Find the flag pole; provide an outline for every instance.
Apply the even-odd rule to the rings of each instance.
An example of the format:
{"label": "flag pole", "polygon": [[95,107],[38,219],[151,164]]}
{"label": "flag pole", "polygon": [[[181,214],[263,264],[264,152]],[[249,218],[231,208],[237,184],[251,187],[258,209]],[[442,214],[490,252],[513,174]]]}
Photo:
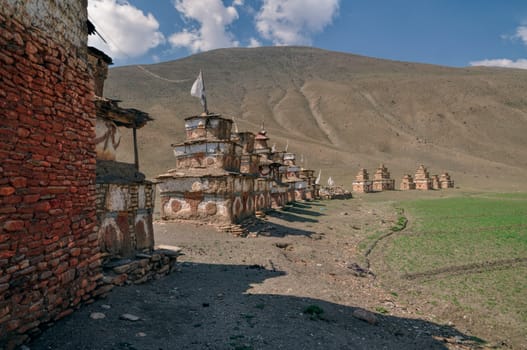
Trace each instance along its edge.
{"label": "flag pole", "polygon": [[202,80],[203,88],[202,97],[204,109],[205,114],[208,115],[209,113],[207,105],[207,102],[205,92],[205,81],[203,77],[202,71],[200,69],[200,73],[202,76]]}

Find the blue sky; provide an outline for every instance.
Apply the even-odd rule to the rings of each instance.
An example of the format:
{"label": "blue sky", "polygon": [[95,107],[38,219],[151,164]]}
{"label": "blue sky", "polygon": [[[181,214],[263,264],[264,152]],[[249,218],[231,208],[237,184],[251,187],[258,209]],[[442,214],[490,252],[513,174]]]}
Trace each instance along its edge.
{"label": "blue sky", "polygon": [[89,0],[88,9],[89,16],[108,44],[93,35],[89,39],[89,44],[98,47],[113,57],[116,65],[145,64],[172,60],[217,48],[286,45],[304,45],[380,58],[454,66],[480,65],[527,68],[527,0],[127,0]]}

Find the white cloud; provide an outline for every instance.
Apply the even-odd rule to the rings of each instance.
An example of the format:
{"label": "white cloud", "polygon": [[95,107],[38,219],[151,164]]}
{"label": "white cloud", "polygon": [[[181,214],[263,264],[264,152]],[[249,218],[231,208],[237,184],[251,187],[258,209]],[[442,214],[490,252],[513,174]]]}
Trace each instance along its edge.
{"label": "white cloud", "polygon": [[159,30],[159,24],[155,17],[149,12],[146,16],[142,11],[123,0],[89,0],[88,7],[88,11],[89,17],[94,23],[98,32],[105,38],[107,45],[96,35],[90,35],[88,41],[89,45],[95,46],[114,58],[138,57],[144,54],[149,50],[165,42],[164,36]]}
{"label": "white cloud", "polygon": [[[477,61],[470,62],[470,66],[478,66],[499,67],[508,68],[527,69],[527,59],[521,59],[513,60],[505,58],[499,59],[488,59]],[[521,25],[516,28],[516,33],[513,35],[501,35],[501,38],[505,40],[513,40],[520,39],[524,45],[527,45],[527,25]]]}
{"label": "white cloud", "polygon": [[527,59],[519,59],[515,61],[508,59],[487,59],[485,60],[469,62],[471,66],[478,66],[499,67],[510,68],[527,69]]}
{"label": "white cloud", "polygon": [[[187,19],[198,22],[199,27],[194,29],[186,30],[172,34],[169,38],[170,44],[175,47],[186,47],[192,52],[206,51],[211,49],[228,47],[239,46],[239,42],[234,39],[232,34],[226,28],[234,21],[238,19],[238,12],[234,6],[224,7],[222,0],[175,0],[175,8]],[[234,1],[232,5],[239,5],[243,3],[242,1]]]}
{"label": "white cloud", "polygon": [[276,45],[311,45],[311,35],[322,31],[325,27],[331,23],[334,17],[338,12],[340,0],[263,0],[263,5],[256,17],[256,27],[261,36],[266,39],[270,40]]}
{"label": "white cloud", "polygon": [[251,37],[250,40],[250,42],[248,46],[249,47],[253,48],[254,47],[258,47],[262,46],[262,43],[255,38],[253,37]]}
{"label": "white cloud", "polygon": [[527,26],[519,26],[516,31],[515,37],[521,39],[526,46],[527,44]]}

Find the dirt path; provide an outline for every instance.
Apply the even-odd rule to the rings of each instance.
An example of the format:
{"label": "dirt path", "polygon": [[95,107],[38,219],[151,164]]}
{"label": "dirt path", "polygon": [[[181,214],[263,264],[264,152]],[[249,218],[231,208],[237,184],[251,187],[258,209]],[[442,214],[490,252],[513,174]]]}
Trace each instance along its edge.
{"label": "dirt path", "polygon": [[[379,287],[374,276],[358,277],[350,265],[362,263],[357,247],[367,234],[390,229],[398,215],[388,203],[368,203],[355,199],[350,201],[314,202],[292,206],[288,210],[271,212],[265,220],[255,221],[249,228],[259,236],[255,238],[237,238],[218,232],[209,226],[172,223],[156,223],[156,243],[178,245],[184,249],[178,271],[161,280],[145,284],[116,288],[107,298],[87,306],[54,325],[29,346],[33,349],[385,349],[424,349],[469,348],[468,336],[451,327],[436,324],[416,315],[416,311],[398,301],[396,296]],[[375,316],[378,324],[371,324],[356,317],[359,308],[378,312],[365,317]],[[127,313],[140,317],[137,321],[121,320],[121,316]],[[94,313],[104,314],[104,318],[92,319]]]}

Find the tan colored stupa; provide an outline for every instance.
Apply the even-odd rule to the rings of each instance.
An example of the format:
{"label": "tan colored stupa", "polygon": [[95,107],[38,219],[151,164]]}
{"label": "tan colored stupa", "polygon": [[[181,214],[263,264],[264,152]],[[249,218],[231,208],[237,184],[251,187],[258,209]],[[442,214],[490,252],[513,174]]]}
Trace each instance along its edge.
{"label": "tan colored stupa", "polygon": [[417,190],[428,190],[432,189],[432,182],[429,174],[426,168],[421,164],[418,168],[415,175],[415,180],[414,180],[416,187]]}
{"label": "tan colored stupa", "polygon": [[402,179],[400,185],[400,190],[414,190],[416,189],[416,185],[414,182],[413,177],[409,174],[405,174]]}
{"label": "tan colored stupa", "polygon": [[377,169],[374,175],[373,182],[373,191],[378,191],[395,190],[395,180],[390,178],[390,174],[387,168],[382,163]]}
{"label": "tan colored stupa", "polygon": [[440,188],[443,189],[453,188],[454,186],[454,182],[451,178],[449,174],[446,172],[442,173],[439,180],[440,186]]}
{"label": "tan colored stupa", "polygon": [[373,188],[371,179],[370,181],[369,179],[369,175],[366,169],[362,168],[363,169],[360,169],[355,179],[355,181],[353,181],[352,188],[353,192],[364,193],[372,192]]}

